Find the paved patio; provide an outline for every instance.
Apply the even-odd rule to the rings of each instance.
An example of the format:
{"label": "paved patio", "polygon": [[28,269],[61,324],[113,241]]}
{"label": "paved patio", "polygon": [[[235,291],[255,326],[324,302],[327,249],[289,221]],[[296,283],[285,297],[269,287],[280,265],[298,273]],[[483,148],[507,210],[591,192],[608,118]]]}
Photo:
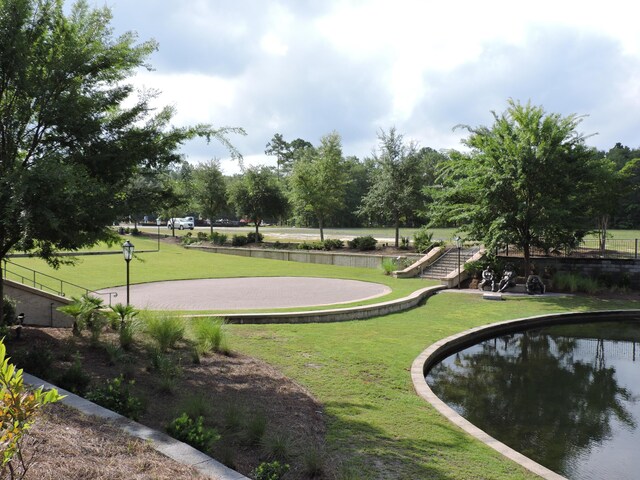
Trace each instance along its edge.
{"label": "paved patio", "polygon": [[[235,310],[304,307],[350,303],[378,297],[391,292],[390,288],[381,284],[352,280],[304,277],[252,277],[240,278],[181,280],[130,285],[130,303],[138,308],[146,308],[154,310]],[[105,292],[117,292],[117,297],[112,299],[112,303],[126,303],[126,286],[119,286],[98,291],[97,294],[103,294],[107,304],[109,296]]]}

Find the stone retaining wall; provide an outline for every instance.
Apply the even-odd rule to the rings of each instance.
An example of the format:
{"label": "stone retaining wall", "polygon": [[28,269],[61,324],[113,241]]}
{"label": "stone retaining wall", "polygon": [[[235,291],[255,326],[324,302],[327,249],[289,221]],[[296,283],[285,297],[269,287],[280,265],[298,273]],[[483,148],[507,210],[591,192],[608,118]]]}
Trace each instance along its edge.
{"label": "stone retaining wall", "polygon": [[[354,253],[328,252],[300,250],[285,250],[254,248],[241,248],[214,246],[191,245],[185,248],[197,249],[214,253],[287,261],[352,267],[361,268],[381,268],[384,259],[397,259],[397,255],[392,256],[374,255]],[[423,257],[419,254],[401,255],[415,261]]]}
{"label": "stone retaining wall", "polygon": [[63,327],[71,327],[73,322],[72,318],[63,313],[56,311],[58,307],[69,304],[70,300],[64,297],[42,291],[10,280],[4,279],[4,294],[17,301],[16,313],[25,313],[25,318],[24,323],[28,325]]}

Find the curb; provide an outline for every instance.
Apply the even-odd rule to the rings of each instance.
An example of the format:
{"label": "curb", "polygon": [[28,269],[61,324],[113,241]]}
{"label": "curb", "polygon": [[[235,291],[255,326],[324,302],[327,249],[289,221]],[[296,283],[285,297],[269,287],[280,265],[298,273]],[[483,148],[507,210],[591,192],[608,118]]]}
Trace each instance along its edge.
{"label": "curb", "polygon": [[46,389],[54,388],[62,395],[66,396],[60,402],[74,408],[85,414],[105,419],[128,434],[148,442],[157,451],[178,462],[198,469],[201,473],[217,480],[249,480],[247,477],[227,467],[214,459],[185,443],[179,441],[162,432],[152,429],[130,419],[87,400],[30,374],[23,373],[24,381],[34,387],[42,386]]}

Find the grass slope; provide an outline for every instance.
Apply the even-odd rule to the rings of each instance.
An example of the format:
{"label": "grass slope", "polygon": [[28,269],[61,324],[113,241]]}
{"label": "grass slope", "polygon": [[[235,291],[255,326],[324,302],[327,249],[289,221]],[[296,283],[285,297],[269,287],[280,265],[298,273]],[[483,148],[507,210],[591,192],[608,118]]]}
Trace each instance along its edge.
{"label": "grass slope", "polygon": [[234,325],[228,327],[233,347],[279,366],[283,372],[309,388],[325,407],[325,414],[329,416],[329,447],[349,459],[343,470],[343,478],[374,479],[518,479],[535,477],[468,436],[447,421],[414,393],[409,371],[413,359],[430,344],[444,337],[475,326],[502,320],[546,313],[595,309],[640,308],[640,302],[618,302],[576,297],[549,297],[509,299],[503,302],[488,302],[475,295],[441,293],[432,298],[423,306],[405,313],[391,315],[367,321],[333,324],[248,326]]}

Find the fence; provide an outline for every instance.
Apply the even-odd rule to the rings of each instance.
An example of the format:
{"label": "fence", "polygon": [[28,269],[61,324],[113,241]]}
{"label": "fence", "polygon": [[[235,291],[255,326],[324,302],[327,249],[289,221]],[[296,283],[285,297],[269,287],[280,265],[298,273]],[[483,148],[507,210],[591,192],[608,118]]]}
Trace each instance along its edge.
{"label": "fence", "polygon": [[[604,250],[597,239],[585,239],[576,248],[565,248],[565,247],[546,250],[534,247],[532,247],[530,252],[531,256],[548,257],[596,258],[605,259],[632,259],[637,260],[639,257],[639,239],[607,239]],[[523,256],[522,250],[512,245],[502,249],[498,249],[496,253],[501,256]]]}

